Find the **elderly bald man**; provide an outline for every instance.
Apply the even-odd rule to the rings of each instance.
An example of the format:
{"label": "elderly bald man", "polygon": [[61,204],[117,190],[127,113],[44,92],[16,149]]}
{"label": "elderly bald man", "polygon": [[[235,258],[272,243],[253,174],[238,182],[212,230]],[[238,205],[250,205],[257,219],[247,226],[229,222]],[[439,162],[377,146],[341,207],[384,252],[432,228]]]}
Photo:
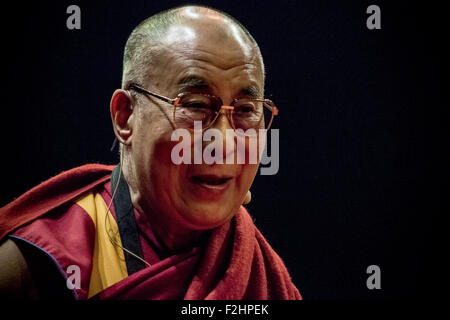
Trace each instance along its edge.
{"label": "elderly bald man", "polygon": [[[169,10],[148,18],[134,29],[127,41],[124,55],[122,88],[115,91],[111,97],[110,110],[115,135],[120,144],[120,164],[116,166],[87,165],[64,172],[36,187],[1,209],[0,216],[1,258],[0,287],[3,295],[25,298],[64,297],[74,299],[301,299],[299,292],[292,282],[284,264],[255,226],[249,214],[241,204],[249,202],[249,190],[256,174],[259,163],[174,163],[172,151],[177,142],[171,138],[175,129],[186,129],[192,136],[195,123],[223,134],[228,130],[267,129],[277,109],[270,100],[264,99],[264,65],[258,45],[246,29],[233,18],[219,11],[199,6],[186,6]],[[224,147],[231,143],[223,138]],[[236,148],[236,141],[233,137],[232,148]],[[244,153],[249,153],[247,140]],[[202,141],[201,149],[209,145]]]}

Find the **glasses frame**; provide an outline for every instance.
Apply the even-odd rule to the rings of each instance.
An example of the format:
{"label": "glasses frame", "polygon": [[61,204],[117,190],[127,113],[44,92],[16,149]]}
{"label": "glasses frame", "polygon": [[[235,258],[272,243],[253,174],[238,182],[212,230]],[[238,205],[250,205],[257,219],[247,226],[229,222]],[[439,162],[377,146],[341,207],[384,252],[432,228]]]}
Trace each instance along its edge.
{"label": "glasses frame", "polygon": [[[128,86],[128,90],[133,90],[137,92],[145,95],[149,95],[153,97],[168,103],[174,106],[173,117],[173,121],[176,126],[175,115],[176,109],[179,105],[179,103],[182,97],[193,93],[185,92],[181,93],[175,98],[169,98],[162,95],[157,94],[148,90],[137,84],[132,83]],[[234,123],[233,119],[232,114],[234,110],[234,104],[240,100],[245,100],[243,99],[234,99],[230,105],[224,105],[222,99],[214,95],[205,94],[199,93],[195,93],[197,94],[211,98],[220,101],[221,108],[215,111],[216,115],[206,127],[202,128],[204,130],[210,128],[216,121],[220,114],[222,110],[227,111],[228,109],[227,117],[234,130],[237,130]],[[244,99],[253,101],[262,102],[264,107],[265,107],[271,111],[271,118],[267,126],[266,130],[269,130],[273,121],[274,117],[278,115],[279,111],[273,102],[269,99],[249,98]]]}

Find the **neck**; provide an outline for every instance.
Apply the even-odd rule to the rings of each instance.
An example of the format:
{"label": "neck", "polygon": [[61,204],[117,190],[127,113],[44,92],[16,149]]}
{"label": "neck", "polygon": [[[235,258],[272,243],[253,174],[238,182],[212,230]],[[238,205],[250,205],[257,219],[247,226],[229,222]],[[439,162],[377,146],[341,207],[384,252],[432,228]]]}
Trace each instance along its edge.
{"label": "neck", "polygon": [[174,228],[169,228],[164,224],[159,222],[154,218],[158,215],[147,212],[143,212],[142,209],[137,208],[139,213],[142,218],[143,222],[148,224],[160,243],[167,249],[171,251],[178,251],[188,249],[194,247],[203,233],[203,231],[187,230],[177,230]]}
{"label": "neck", "polygon": [[148,224],[160,243],[166,248],[171,251],[176,251],[191,248],[196,245],[200,237],[206,231],[193,230],[181,225],[181,223],[163,218],[167,216],[167,212],[159,212],[158,206],[153,206],[149,203],[148,199],[144,199],[138,187],[132,181],[136,181],[134,173],[125,163],[122,169],[123,175],[128,185],[132,204],[139,214],[144,223]]}

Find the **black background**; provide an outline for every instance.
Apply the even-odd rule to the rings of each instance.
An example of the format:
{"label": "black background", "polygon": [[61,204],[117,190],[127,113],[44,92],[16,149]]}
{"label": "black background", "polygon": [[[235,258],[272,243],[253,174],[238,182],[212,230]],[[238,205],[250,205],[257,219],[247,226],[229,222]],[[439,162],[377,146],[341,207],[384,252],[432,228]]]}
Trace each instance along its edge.
{"label": "black background", "polygon": [[[442,258],[449,253],[444,242],[446,227],[440,219],[447,211],[449,174],[447,101],[444,95],[444,60],[443,43],[448,41],[445,29],[445,10],[437,2],[375,1],[312,1],[198,1],[229,13],[243,23],[259,43],[265,62],[267,75],[266,93],[279,106],[280,114],[273,126],[280,129],[280,170],[276,176],[257,176],[252,190],[253,199],[248,208],[257,225],[283,259],[304,298],[308,300],[422,298],[439,298],[443,289],[448,264]],[[117,153],[109,151],[113,136],[109,114],[109,100],[114,89],[120,87],[123,47],[130,32],[140,21],[157,12],[188,2],[178,1],[105,1],[93,2],[73,0],[53,2],[17,2],[3,12],[2,26],[3,76],[2,101],[2,167],[4,174],[0,202],[2,206],[40,182],[64,170],[87,163],[118,163]],[[66,8],[73,3],[81,7],[81,30],[68,30]],[[381,7],[381,30],[368,30],[366,8],[373,3]],[[366,268],[373,263],[381,268],[381,290],[368,290]]]}

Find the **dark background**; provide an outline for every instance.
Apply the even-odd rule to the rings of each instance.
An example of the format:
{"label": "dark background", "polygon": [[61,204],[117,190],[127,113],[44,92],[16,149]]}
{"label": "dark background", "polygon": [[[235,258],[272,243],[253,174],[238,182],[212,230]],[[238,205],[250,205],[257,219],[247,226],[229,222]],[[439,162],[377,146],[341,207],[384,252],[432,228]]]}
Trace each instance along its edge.
{"label": "dark background", "polygon": [[[447,102],[444,98],[444,60],[443,43],[449,41],[445,26],[445,11],[437,2],[369,1],[311,1],[198,1],[229,13],[245,25],[260,45],[267,71],[266,93],[278,104],[280,114],[273,126],[280,129],[280,170],[276,176],[257,176],[252,190],[253,199],[249,207],[257,225],[286,263],[295,283],[305,299],[354,299],[441,298],[448,265],[442,258],[449,253],[443,240],[447,229],[440,219],[447,212],[449,171]],[[17,2],[3,12],[2,27],[3,74],[2,101],[2,167],[4,174],[0,205],[4,205],[38,183],[64,170],[87,163],[96,162],[112,164],[118,162],[117,152],[108,151],[114,138],[109,114],[109,100],[114,89],[120,87],[123,48],[129,34],[138,23],[152,14],[187,2],[177,1],[100,1],[95,3],[75,0],[68,1],[29,3]],[[81,7],[81,30],[68,30],[66,8],[73,3]],[[373,3],[381,7],[381,30],[368,30],[366,8]],[[368,290],[366,268],[373,263],[381,267],[381,290]]]}

